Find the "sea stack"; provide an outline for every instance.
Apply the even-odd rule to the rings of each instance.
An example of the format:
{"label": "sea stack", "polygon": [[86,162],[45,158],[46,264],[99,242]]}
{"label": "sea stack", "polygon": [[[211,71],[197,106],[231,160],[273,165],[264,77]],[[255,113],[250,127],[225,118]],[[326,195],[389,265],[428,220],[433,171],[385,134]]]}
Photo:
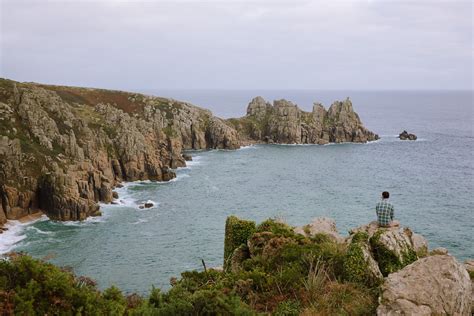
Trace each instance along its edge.
{"label": "sea stack", "polygon": [[399,134],[399,139],[402,140],[416,140],[417,138],[418,137],[414,134],[408,133],[405,129],[403,132]]}

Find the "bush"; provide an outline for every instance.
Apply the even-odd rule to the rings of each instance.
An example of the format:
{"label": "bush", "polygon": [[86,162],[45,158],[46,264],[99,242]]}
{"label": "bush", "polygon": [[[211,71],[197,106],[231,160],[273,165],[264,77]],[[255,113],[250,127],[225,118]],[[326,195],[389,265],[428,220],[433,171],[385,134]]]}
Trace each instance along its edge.
{"label": "bush", "polygon": [[225,231],[224,252],[224,268],[227,268],[227,261],[231,256],[235,249],[241,245],[246,243],[248,238],[254,233],[255,229],[255,222],[251,221],[241,220],[234,216],[229,216],[226,221]]}
{"label": "bush", "polygon": [[0,306],[8,307],[5,313],[30,315],[39,314],[43,315],[50,314],[62,314],[66,315],[77,314],[86,314],[115,313],[122,314],[126,306],[125,300],[118,289],[112,288],[105,292],[103,297],[96,288],[94,282],[85,282],[86,278],[76,278],[72,273],[62,270],[54,265],[37,260],[25,255],[16,254],[0,261],[0,290],[2,294]]}
{"label": "bush", "polygon": [[362,315],[373,314],[377,305],[376,299],[378,292],[377,284],[367,282],[366,263],[361,252],[361,246],[369,243],[367,234],[361,233],[354,235],[349,247],[334,242],[322,235],[311,238],[293,233],[292,227],[274,220],[267,220],[256,227],[254,222],[241,220],[231,215],[226,221],[225,259],[237,248],[248,243],[248,249],[244,246],[245,254],[235,260],[236,269],[227,269],[225,273],[214,270],[182,272],[180,279],[173,282],[171,289],[166,292],[153,288],[148,297],[143,298],[136,294],[126,296],[115,286],[101,292],[96,289],[95,282],[85,277],[76,278],[73,274],[45,262],[21,255],[0,261],[0,310],[3,314],[94,315],[254,315],[260,313],[280,315]]}

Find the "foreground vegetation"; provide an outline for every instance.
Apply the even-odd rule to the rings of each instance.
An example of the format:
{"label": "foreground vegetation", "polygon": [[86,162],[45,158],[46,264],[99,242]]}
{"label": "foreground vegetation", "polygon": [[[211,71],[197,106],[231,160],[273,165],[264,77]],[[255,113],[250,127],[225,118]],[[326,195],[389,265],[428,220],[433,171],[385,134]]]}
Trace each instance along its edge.
{"label": "foreground vegetation", "polygon": [[13,255],[0,262],[0,315],[22,314],[29,315],[227,315],[251,315],[260,314],[291,315],[363,315],[374,314],[377,305],[378,283],[354,274],[353,257],[345,244],[335,242],[323,234],[307,237],[294,233],[292,228],[275,220],[268,220],[257,226],[253,222],[243,221],[231,216],[227,222],[226,231],[224,271],[213,270],[183,272],[180,280],[173,280],[171,289],[165,293],[153,288],[147,298],[134,294],[126,296],[119,289],[112,287],[101,292],[97,289],[94,281],[85,277],[76,277],[71,272],[25,255]]}

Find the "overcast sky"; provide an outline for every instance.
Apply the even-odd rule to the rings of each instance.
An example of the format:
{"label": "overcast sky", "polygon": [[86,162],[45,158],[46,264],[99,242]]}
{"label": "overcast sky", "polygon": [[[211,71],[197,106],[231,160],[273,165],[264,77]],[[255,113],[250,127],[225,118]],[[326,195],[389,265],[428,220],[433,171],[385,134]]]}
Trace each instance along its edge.
{"label": "overcast sky", "polygon": [[473,89],[473,10],[471,1],[446,0],[390,1],[379,0],[341,1],[336,0],[314,1],[285,0],[159,1],[76,0],[48,1],[0,0],[1,4],[1,76],[21,81],[27,81],[121,89],[152,89],[157,88],[180,89],[200,88],[221,89],[450,89]]}

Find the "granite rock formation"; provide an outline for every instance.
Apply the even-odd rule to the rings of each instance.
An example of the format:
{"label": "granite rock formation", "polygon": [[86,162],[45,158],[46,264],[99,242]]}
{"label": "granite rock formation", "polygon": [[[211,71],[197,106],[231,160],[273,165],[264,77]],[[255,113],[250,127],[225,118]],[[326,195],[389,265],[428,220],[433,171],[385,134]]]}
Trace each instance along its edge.
{"label": "granite rock formation", "polygon": [[383,228],[379,227],[376,221],[350,230],[349,242],[357,235],[363,234],[370,246],[371,255],[378,264],[380,272],[384,276],[397,271],[420,258],[428,255],[428,243],[424,237],[411,231],[408,227],[404,228],[395,227]]}
{"label": "granite rock formation", "polygon": [[[424,237],[414,233],[408,228],[380,228],[375,222],[351,230],[348,237],[341,243],[339,238],[334,238],[336,232],[333,220],[326,218],[315,218],[309,226],[293,227],[279,221],[267,220],[256,227],[254,222],[244,221],[232,216],[226,222],[225,239],[235,241],[227,251],[232,256],[227,256],[228,267],[227,272],[238,273],[247,269],[257,262],[268,264],[281,261],[281,256],[291,254],[290,258],[297,258],[305,262],[315,250],[307,245],[332,244],[331,249],[340,249],[344,256],[339,258],[343,268],[338,267],[336,279],[353,284],[358,284],[371,289],[382,289],[374,303],[379,315],[470,315],[473,295],[471,279],[474,269],[474,261],[469,260],[463,265],[450,255],[429,255],[428,246]],[[287,259],[284,264],[291,267],[294,262]],[[317,254],[324,257],[324,250]],[[298,248],[306,251],[298,252]],[[275,270],[275,274],[283,273]],[[310,315],[320,313],[306,313]]]}
{"label": "granite rock formation", "polygon": [[240,145],[237,132],[224,121],[213,116],[211,112],[183,102],[167,99],[117,91],[41,85],[0,79],[0,225],[8,219],[16,219],[42,209],[51,219],[64,220],[82,220],[91,215],[99,215],[98,201],[109,203],[113,198],[113,188],[122,181],[149,180],[166,181],[175,177],[174,168],[186,165],[183,149],[224,148],[235,149]]}
{"label": "granite rock formation", "polygon": [[417,136],[415,134],[409,133],[405,130],[403,132],[399,134],[399,139],[402,140],[416,140],[417,138]]}
{"label": "granite rock formation", "polygon": [[353,111],[352,102],[347,98],[344,102],[335,101],[327,111],[319,102],[314,104],[312,112],[304,112],[296,105],[289,101],[283,100],[275,100],[272,106],[261,97],[256,97],[249,103],[246,116],[242,118],[229,120],[239,132],[242,139],[250,143],[255,142],[292,144],[320,144],[350,142],[362,143],[379,139],[378,136],[364,127],[358,115]]}
{"label": "granite rock formation", "polygon": [[379,137],[364,128],[350,101],[336,102],[326,111],[320,104],[316,105],[311,113],[304,112],[290,102],[283,100],[275,101],[273,107],[257,96],[249,105],[247,117],[225,120],[213,116],[211,112],[185,102],[135,93],[97,89],[44,85],[33,83],[22,83],[0,78],[0,225],[11,219],[16,219],[41,210],[53,220],[81,220],[93,215],[100,215],[98,202],[110,203],[117,198],[112,189],[123,181],[147,180],[167,181],[175,177],[173,169],[184,166],[191,157],[182,152],[188,149],[238,149],[242,144],[259,142],[294,143],[363,142],[374,140]]}
{"label": "granite rock formation", "polygon": [[324,217],[313,218],[313,220],[311,223],[303,226],[299,226],[294,229],[294,233],[300,234],[307,237],[315,237],[319,234],[323,234],[327,236],[332,240],[336,242],[344,242],[344,238],[341,236],[337,230],[335,221],[333,219]]}
{"label": "granite rock formation", "polygon": [[436,255],[425,258],[419,260],[399,271],[388,276],[382,287],[381,303],[377,310],[377,315],[471,315],[471,282],[468,274],[463,265],[456,261],[454,257],[447,255]]}

